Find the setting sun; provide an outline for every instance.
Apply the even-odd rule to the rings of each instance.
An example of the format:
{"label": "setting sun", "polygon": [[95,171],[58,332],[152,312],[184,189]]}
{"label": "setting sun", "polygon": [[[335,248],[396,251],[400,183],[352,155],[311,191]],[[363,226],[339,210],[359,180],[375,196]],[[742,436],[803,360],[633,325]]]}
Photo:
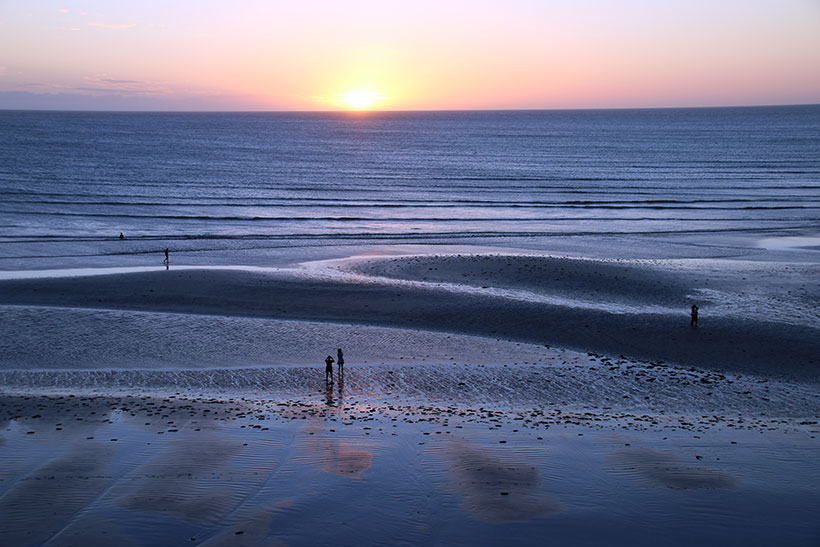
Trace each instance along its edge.
{"label": "setting sun", "polygon": [[360,90],[351,90],[337,94],[337,101],[344,104],[348,107],[354,109],[366,109],[371,107],[377,102],[386,100],[386,97],[380,92],[358,89]]}

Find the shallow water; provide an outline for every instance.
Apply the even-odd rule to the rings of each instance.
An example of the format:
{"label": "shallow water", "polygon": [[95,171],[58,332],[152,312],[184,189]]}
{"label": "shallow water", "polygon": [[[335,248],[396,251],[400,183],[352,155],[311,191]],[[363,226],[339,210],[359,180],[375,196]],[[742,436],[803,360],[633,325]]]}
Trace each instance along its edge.
{"label": "shallow water", "polygon": [[[0,526],[2,542],[101,545],[122,539],[129,545],[293,544],[462,545],[511,541],[522,545],[543,545],[546,538],[555,543],[656,545],[661,536],[665,544],[813,545],[820,535],[814,516],[820,507],[820,467],[814,457],[818,434],[791,428],[716,429],[701,433],[683,428],[630,432],[604,425],[594,428],[568,423],[539,426],[481,413],[466,416],[434,407],[407,408],[398,413],[352,400],[340,406],[325,406],[321,400],[259,406],[238,399],[206,402],[142,398],[128,399],[52,399],[44,409],[63,403],[59,413],[13,419],[0,432],[4,468],[0,477],[0,507],[5,518]],[[37,403],[36,399],[6,403],[3,413]]]}

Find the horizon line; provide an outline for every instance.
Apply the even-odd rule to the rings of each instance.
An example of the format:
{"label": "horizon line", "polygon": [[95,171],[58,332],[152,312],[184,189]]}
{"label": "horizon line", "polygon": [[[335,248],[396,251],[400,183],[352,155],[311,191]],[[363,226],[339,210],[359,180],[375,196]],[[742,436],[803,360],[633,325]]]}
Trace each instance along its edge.
{"label": "horizon line", "polygon": [[472,109],[397,109],[393,110],[381,109],[363,109],[359,110],[345,109],[311,110],[263,110],[259,109],[251,110],[190,110],[106,109],[102,110],[84,109],[30,108],[6,108],[0,107],[0,112],[44,112],[89,113],[148,113],[159,114],[163,113],[174,114],[195,113],[204,114],[362,114],[419,113],[458,113],[498,112],[595,111],[659,110],[727,109],[744,108],[799,107],[820,106],[819,103],[790,103],[734,105],[674,106],[658,106],[642,107],[638,106],[622,107],[590,107],[568,108],[494,108]]}

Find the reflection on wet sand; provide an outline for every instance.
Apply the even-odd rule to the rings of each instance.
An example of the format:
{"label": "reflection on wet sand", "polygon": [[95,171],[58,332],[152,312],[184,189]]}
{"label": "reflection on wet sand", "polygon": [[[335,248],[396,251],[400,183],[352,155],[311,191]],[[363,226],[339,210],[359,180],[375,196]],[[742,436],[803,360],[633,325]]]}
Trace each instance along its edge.
{"label": "reflection on wet sand", "polygon": [[113,446],[95,442],[76,446],[64,454],[50,460],[13,484],[0,499],[0,545],[29,545],[40,544],[53,536],[66,526],[66,521],[102,493],[112,481],[109,465],[116,450]]}
{"label": "reflection on wet sand", "polygon": [[[336,406],[341,408],[344,403],[344,372],[340,372],[338,378],[338,382],[326,381],[325,384],[325,402],[327,406]],[[334,399],[334,385],[338,385],[338,395],[337,399]]]}
{"label": "reflection on wet sand", "polygon": [[635,473],[648,480],[668,488],[677,490],[700,489],[734,488],[737,483],[735,477],[713,469],[687,463],[673,455],[642,447],[629,447],[617,451],[612,455],[623,467],[623,471],[628,474]]}
{"label": "reflection on wet sand", "polygon": [[325,402],[327,406],[335,406],[335,402],[333,396],[333,382],[326,382],[325,387]]}
{"label": "reflection on wet sand", "polygon": [[474,518],[486,522],[511,522],[524,521],[562,511],[564,507],[561,502],[541,492],[541,480],[536,467],[516,460],[509,456],[492,454],[476,445],[463,440],[458,440],[447,444],[444,449],[449,462],[452,475],[451,484],[454,490],[465,496],[463,506],[468,514]]}
{"label": "reflection on wet sand", "polygon": [[266,511],[261,511],[233,526],[226,526],[215,535],[202,543],[196,544],[205,547],[221,547],[227,545],[234,547],[283,547],[287,544],[275,538],[268,537],[271,532],[272,513]]}
{"label": "reflection on wet sand", "polygon": [[136,469],[132,476],[137,482],[120,481],[111,492],[118,506],[132,510],[173,514],[184,521],[202,523],[215,522],[232,510],[238,503],[238,496],[228,468],[229,460],[242,449],[241,444],[210,436],[206,438],[187,439],[172,446],[170,450]]}
{"label": "reflection on wet sand", "polygon": [[[271,396],[269,400],[174,396],[0,397],[0,412],[7,420],[0,457],[0,545],[274,545],[284,542],[345,545],[394,544],[397,537],[406,544],[543,543],[546,531],[557,545],[573,534],[591,537],[589,544],[626,544],[643,532],[647,507],[652,510],[653,528],[684,532],[686,544],[730,543],[738,537],[769,544],[810,544],[817,536],[810,511],[816,499],[803,487],[817,475],[815,420],[781,442],[795,443],[789,450],[765,444],[776,437],[759,435],[771,426],[760,419],[747,428],[707,429],[702,441],[692,441],[690,431],[668,436],[666,424],[642,430],[637,419],[629,432],[603,423],[575,424],[576,416],[557,409],[553,414],[429,404],[394,398],[377,405],[360,396],[359,372],[352,368],[347,378],[348,404],[341,404],[344,388],[338,380],[331,389],[331,407],[316,375],[302,400]],[[733,487],[737,481],[725,471],[732,461],[731,475],[754,478],[733,491],[694,492],[695,498],[677,490]],[[791,515],[791,526],[781,526],[783,513]]]}
{"label": "reflection on wet sand", "polygon": [[351,478],[360,479],[363,472],[370,468],[372,461],[372,454],[364,448],[356,447],[350,442],[333,438],[331,433],[326,432],[321,422],[315,420],[308,423],[302,431],[299,442],[299,446],[309,463],[329,473]]}
{"label": "reflection on wet sand", "polygon": [[109,518],[104,517],[97,513],[88,514],[84,512],[81,518],[82,525],[78,525],[78,521],[74,521],[56,536],[48,541],[46,545],[50,547],[74,547],[78,546],[89,547],[99,546],[104,547],[115,545],[119,547],[136,547],[145,545],[144,541],[134,536],[132,532],[124,529],[120,524]]}

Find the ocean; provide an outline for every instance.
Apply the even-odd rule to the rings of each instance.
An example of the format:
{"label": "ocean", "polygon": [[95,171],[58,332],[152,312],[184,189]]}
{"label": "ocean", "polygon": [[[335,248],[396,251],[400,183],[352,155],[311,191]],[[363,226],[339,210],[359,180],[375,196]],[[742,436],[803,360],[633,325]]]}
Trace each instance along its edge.
{"label": "ocean", "polygon": [[338,248],[375,244],[472,245],[549,249],[567,241],[638,240],[684,237],[815,237],[820,230],[820,106],[562,111],[291,113],[127,113],[0,111],[0,270],[151,263],[166,246],[182,261],[222,263],[247,262],[253,257],[313,247]]}

